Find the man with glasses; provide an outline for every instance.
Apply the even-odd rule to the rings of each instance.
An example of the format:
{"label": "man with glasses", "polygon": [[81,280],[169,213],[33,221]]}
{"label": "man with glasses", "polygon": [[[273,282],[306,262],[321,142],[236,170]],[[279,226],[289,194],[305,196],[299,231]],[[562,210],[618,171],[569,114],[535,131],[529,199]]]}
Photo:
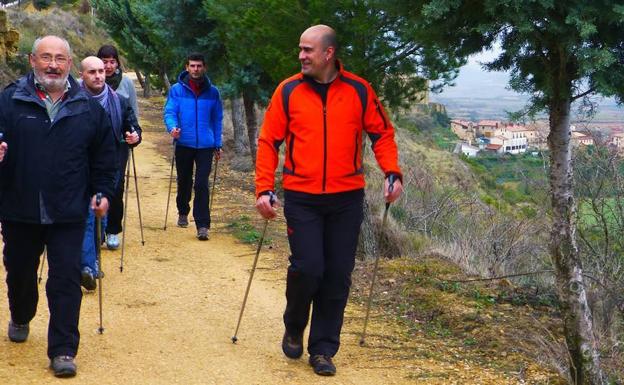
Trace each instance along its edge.
{"label": "man with glasses", "polygon": [[[69,73],[72,63],[70,46],[66,40],[56,36],[46,36],[35,40],[29,62],[33,71],[13,83],[0,94],[0,132],[5,143],[0,158],[0,219],[4,244],[3,252],[10,312],[8,331],[9,340],[16,343],[26,342],[29,332],[29,323],[35,315],[38,301],[37,272],[40,256],[46,247],[49,267],[46,289],[50,318],[48,330],[48,354],[51,369],[57,377],[72,377],[77,373],[74,361],[79,343],[78,323],[82,294],[80,286],[80,257],[89,200],[97,215],[104,216],[113,193],[116,168],[115,145],[110,122],[105,111],[96,100],[88,97]],[[96,193],[103,193],[100,205],[96,204]]]}

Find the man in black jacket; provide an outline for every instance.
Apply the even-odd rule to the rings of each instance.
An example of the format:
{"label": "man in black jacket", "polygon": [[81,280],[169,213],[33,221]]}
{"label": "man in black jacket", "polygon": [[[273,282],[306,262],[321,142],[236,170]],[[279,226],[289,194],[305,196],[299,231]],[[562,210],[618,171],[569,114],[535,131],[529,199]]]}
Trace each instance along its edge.
{"label": "man in black jacket", "polygon": [[[103,108],[94,100],[88,97],[69,73],[72,61],[70,47],[66,40],[55,36],[46,36],[35,41],[30,58],[33,71],[9,86],[0,95],[0,130],[7,145],[0,166],[0,218],[4,243],[3,253],[11,318],[8,330],[9,339],[14,342],[25,342],[29,332],[29,323],[35,315],[38,300],[37,271],[40,256],[46,247],[49,269],[46,290],[50,315],[47,352],[51,368],[57,377],[70,377],[76,375],[76,366],[74,362],[79,342],[78,324],[82,292],[80,288],[80,256],[89,199],[98,216],[105,215],[113,191],[116,168],[114,153],[115,147],[110,122]],[[95,195],[98,191],[104,195],[98,207]]]}
{"label": "man in black jacket", "polygon": [[[119,170],[116,177],[116,187],[124,181],[120,171],[125,169],[125,164],[128,159],[129,146],[133,147],[139,145],[141,130],[133,110],[127,98],[121,96],[105,83],[105,70],[103,61],[99,58],[94,56],[90,56],[82,60],[80,67],[80,74],[82,81],[82,86],[88,95],[97,101],[105,110],[110,119],[117,148],[116,164]],[[96,279],[101,272],[97,265],[96,256],[97,239],[94,213],[90,209],[86,227],[85,237],[83,243],[81,266],[81,285],[88,290],[95,290],[97,286]],[[115,194],[122,194],[124,190],[116,189]],[[113,199],[121,200],[121,196],[113,196]]]}

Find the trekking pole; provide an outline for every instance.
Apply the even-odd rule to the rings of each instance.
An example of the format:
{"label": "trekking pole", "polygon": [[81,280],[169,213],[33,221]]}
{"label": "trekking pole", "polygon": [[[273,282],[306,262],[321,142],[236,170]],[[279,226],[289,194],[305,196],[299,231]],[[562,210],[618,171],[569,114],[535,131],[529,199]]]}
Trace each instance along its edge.
{"label": "trekking pole", "polygon": [[[363,330],[361,338],[359,342],[360,346],[364,346],[365,342],[366,332],[372,301],[374,287],[378,270],[378,266],[381,252],[379,250],[382,238],[384,233],[387,220],[388,211],[390,206],[390,202],[386,202],[385,205],[380,233],[377,244],[377,253],[375,261],[372,279],[370,289],[365,318]],[[388,178],[389,185],[388,189],[389,193],[393,192],[394,185],[393,184],[397,177],[395,175],[391,174]]]}
{"label": "trekking pole", "polygon": [[[265,219],[263,230],[260,238],[258,244],[249,278],[240,312],[236,328],[234,335],[231,339],[234,344],[238,341],[237,335],[240,325],[248,296],[253,277],[255,272],[259,255],[269,222],[269,219]],[[274,193],[270,193],[270,202],[272,206],[276,198]]]}
{"label": "trekking pole", "polygon": [[217,176],[217,171],[218,167],[219,157],[215,157],[215,162],[213,179],[212,190],[209,207],[209,211],[211,211],[213,206],[213,202],[215,193],[215,189]]}
{"label": "trekking pole", "polygon": [[175,161],[176,142],[174,139],[172,148],[173,148],[171,164],[170,178],[169,185],[167,203],[166,208],[165,221],[163,230],[167,231],[166,230],[167,226],[167,221],[169,208],[171,192],[173,179],[173,173]]}
{"label": "trekking pole", "polygon": [[[144,246],[145,242],[144,240],[143,229],[141,210],[140,201],[139,195],[138,180],[136,169],[136,164],[135,159],[134,152],[132,147],[130,147],[130,153],[132,160],[133,170],[135,185],[135,189],[137,202],[139,221],[140,224],[141,238],[142,245]],[[130,133],[135,132],[133,131],[135,130],[131,129]]]}
{"label": "trekking pole", "polygon": [[124,257],[125,247],[126,225],[127,212],[128,202],[129,185],[130,171],[130,158],[128,158],[126,166],[124,201],[123,199],[124,205],[123,217],[122,234],[121,252],[120,263],[120,272],[123,272]]}
{"label": "trekking pole", "polygon": [[45,261],[47,258],[47,253],[45,248],[41,259],[41,265],[39,273],[38,281],[38,285],[40,282],[41,284],[43,271],[44,269]]}
{"label": "trekking pole", "polygon": [[[97,276],[98,274],[99,307],[99,324],[98,333],[103,334],[104,330],[103,326],[102,295],[102,267],[101,258],[102,224],[102,218],[96,215],[97,248],[96,249],[98,269]],[[96,193],[96,207],[99,207],[102,197],[102,193]]]}

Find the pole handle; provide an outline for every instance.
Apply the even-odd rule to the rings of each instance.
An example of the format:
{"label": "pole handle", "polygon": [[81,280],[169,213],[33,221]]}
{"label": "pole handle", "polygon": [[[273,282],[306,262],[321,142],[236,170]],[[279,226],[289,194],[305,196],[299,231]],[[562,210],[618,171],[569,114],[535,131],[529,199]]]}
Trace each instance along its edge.
{"label": "pole handle", "polygon": [[388,189],[389,193],[392,193],[394,189],[394,183],[398,178],[398,176],[396,174],[392,173],[390,174],[389,174],[387,178],[389,183],[389,185]]}
{"label": "pole handle", "polygon": [[0,144],[4,142],[3,141],[4,133],[0,132]]}
{"label": "pole handle", "polygon": [[101,192],[98,192],[96,195],[96,205],[98,208],[101,202],[102,198],[102,196],[103,196]]}
{"label": "pole handle", "polygon": [[272,207],[275,203],[277,199],[277,197],[275,193],[271,191],[269,191],[270,206],[271,205]]}

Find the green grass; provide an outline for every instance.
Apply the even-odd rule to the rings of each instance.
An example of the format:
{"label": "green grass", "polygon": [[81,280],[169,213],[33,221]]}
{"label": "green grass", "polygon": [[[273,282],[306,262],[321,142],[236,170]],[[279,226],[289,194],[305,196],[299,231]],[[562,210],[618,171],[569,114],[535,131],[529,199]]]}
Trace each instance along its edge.
{"label": "green grass", "polygon": [[[235,220],[231,222],[226,227],[231,230],[234,236],[241,241],[245,243],[252,244],[259,242],[261,235],[260,231],[250,222],[250,217],[246,215],[241,215]],[[271,243],[271,239],[269,237],[265,237],[262,244],[266,245]]]}
{"label": "green grass", "polygon": [[[510,205],[515,205],[523,203],[541,203],[544,194],[543,187],[547,186],[548,176],[545,170],[542,158],[533,156],[529,154],[521,155],[484,155],[473,158],[462,157],[462,159],[480,179],[482,188],[486,191],[491,199],[485,203],[491,204],[499,199]],[[529,216],[533,214],[530,210],[523,213]]]}

